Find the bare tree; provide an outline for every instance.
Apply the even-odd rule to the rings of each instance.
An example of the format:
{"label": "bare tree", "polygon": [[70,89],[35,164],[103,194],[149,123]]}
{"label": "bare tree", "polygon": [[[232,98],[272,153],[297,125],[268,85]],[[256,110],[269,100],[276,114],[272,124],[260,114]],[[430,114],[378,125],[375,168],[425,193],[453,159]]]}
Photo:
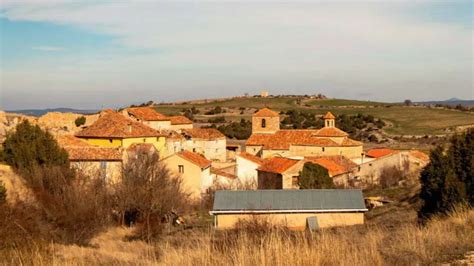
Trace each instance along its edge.
{"label": "bare tree", "polygon": [[182,180],[178,177],[172,176],[166,167],[160,162],[157,154],[145,154],[139,153],[135,158],[131,158],[123,168],[123,173],[122,180],[115,185],[115,206],[121,215],[122,223],[127,215],[130,223],[138,223],[139,226],[138,231],[140,237],[149,240],[161,234],[163,227],[163,221],[172,213],[184,212],[187,206],[189,195],[184,192],[182,186]]}

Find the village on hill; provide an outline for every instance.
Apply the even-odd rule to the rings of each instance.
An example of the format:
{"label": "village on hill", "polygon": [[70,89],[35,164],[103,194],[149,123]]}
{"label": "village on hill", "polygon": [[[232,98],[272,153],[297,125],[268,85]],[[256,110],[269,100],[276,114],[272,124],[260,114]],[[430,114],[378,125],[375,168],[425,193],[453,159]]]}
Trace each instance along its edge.
{"label": "village on hill", "polygon": [[[291,220],[288,226],[294,228],[306,228],[310,217],[319,217],[318,227],[329,227],[364,223],[363,213],[367,211],[362,193],[351,194],[352,200],[344,200],[346,192],[389,183],[393,185],[402,180],[390,180],[390,171],[403,171],[405,175],[417,172],[427,164],[429,159],[426,154],[417,150],[395,150],[388,148],[365,148],[363,142],[351,139],[348,133],[338,128],[335,115],[328,111],[322,118],[324,127],[317,129],[280,129],[281,119],[280,114],[268,108],[262,108],[251,114],[251,135],[243,142],[234,143],[214,127],[197,127],[188,117],[181,115],[168,116],[149,106],[143,106],[114,110],[108,109],[86,117],[81,126],[70,123],[84,116],[72,114],[68,121],[63,114],[50,113],[35,120],[28,117],[14,117],[18,120],[27,119],[49,130],[53,133],[60,146],[66,150],[72,167],[84,173],[100,172],[103,179],[112,184],[120,180],[124,166],[130,160],[142,154],[156,154],[171,173],[181,178],[184,187],[194,202],[202,202],[217,190],[233,191],[250,190],[260,193],[275,191],[271,196],[276,198],[270,201],[264,209],[256,210],[249,207],[263,202],[247,202],[248,209],[243,208],[236,212],[229,209],[214,209],[210,212],[215,216],[215,225],[219,228],[229,228],[248,213],[265,213],[271,210],[271,215],[280,219]],[[304,168],[316,165],[325,172],[339,192],[333,195],[327,194],[313,195],[308,197],[323,197],[324,201],[343,202],[336,208],[306,208],[298,201],[289,209],[277,207],[279,201],[288,201],[291,194],[303,188],[309,188],[301,178]],[[216,194],[216,202],[223,201],[233,195]],[[371,205],[383,203],[373,198],[365,198]],[[256,200],[265,195],[250,195]],[[294,218],[288,211],[298,213]],[[351,207],[354,202],[359,202],[357,207]],[[242,201],[236,197],[233,201]]]}

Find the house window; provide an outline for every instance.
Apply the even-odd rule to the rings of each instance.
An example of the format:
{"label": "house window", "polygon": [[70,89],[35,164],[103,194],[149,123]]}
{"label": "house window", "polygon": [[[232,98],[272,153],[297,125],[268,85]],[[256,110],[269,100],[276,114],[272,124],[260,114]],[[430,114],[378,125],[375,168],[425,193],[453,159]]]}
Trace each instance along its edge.
{"label": "house window", "polygon": [[196,152],[196,148],[193,148],[193,152]]}
{"label": "house window", "polygon": [[292,187],[298,187],[299,177],[300,176],[293,176],[292,179]]}
{"label": "house window", "polygon": [[266,119],[262,119],[261,122],[261,127],[264,128],[266,127]]}
{"label": "house window", "polygon": [[184,165],[178,165],[179,174],[180,173],[184,173]]}
{"label": "house window", "polygon": [[144,144],[146,141],[145,137],[143,140]]}
{"label": "house window", "polygon": [[322,147],[322,152],[325,152],[325,147]]}
{"label": "house window", "polygon": [[106,169],[107,167],[107,162],[105,161],[101,161],[100,164],[100,168],[102,169]]}
{"label": "house window", "polygon": [[156,137],[156,141],[159,141],[159,137]]}
{"label": "house window", "polygon": [[114,141],[111,139],[109,139],[109,142],[112,143]]}

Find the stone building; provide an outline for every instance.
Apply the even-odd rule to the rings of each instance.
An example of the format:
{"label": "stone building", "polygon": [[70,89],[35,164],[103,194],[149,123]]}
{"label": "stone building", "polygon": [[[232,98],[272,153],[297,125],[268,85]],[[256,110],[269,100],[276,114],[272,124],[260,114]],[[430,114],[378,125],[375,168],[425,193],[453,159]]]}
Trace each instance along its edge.
{"label": "stone building", "polygon": [[226,162],[226,137],[221,132],[216,129],[212,128],[194,128],[192,129],[183,129],[181,133],[184,139],[183,149],[189,151],[200,154],[204,156],[208,159],[222,162]]}
{"label": "stone building", "polygon": [[337,128],[335,124],[335,118],[331,113],[327,113],[324,117],[325,125],[323,128],[315,130],[281,130],[279,114],[267,108],[264,108],[254,114],[252,118],[252,134],[246,142],[246,152],[265,158],[277,156],[284,157],[291,157],[298,156],[302,157],[309,156],[333,156],[337,155],[349,158],[361,158],[363,150],[363,143],[350,139],[347,133]]}
{"label": "stone building", "polygon": [[193,128],[193,122],[187,118],[183,116],[167,116],[158,112],[154,108],[148,107],[135,107],[131,108],[127,108],[122,111],[122,114],[127,117],[142,123],[154,129],[159,130],[172,130],[179,131],[183,129],[189,129]]}

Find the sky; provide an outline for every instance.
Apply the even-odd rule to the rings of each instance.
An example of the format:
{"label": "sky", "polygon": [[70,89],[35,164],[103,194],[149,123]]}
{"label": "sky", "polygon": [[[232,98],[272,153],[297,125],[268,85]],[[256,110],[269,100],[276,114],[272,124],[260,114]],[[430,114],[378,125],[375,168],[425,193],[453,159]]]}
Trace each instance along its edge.
{"label": "sky", "polygon": [[474,99],[473,76],[473,1],[399,1],[395,0],[377,1],[250,1],[138,1],[0,0],[0,109],[13,110],[18,109],[67,107],[84,109],[113,108],[149,101],[160,102],[256,94],[263,90],[276,94],[324,94],[330,97],[339,98],[396,102],[408,99],[415,101],[448,99],[453,97],[470,100]]}

